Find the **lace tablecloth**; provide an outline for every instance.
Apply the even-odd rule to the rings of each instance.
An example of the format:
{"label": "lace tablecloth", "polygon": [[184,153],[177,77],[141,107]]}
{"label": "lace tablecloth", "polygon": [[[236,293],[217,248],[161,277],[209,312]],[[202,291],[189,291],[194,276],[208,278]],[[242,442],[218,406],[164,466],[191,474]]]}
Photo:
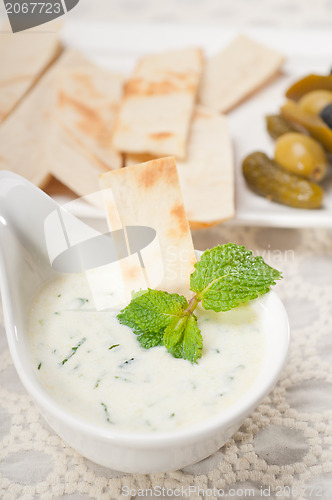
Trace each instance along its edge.
{"label": "lace tablecloth", "polygon": [[[212,456],[197,464],[173,473],[149,475],[127,475],[100,467],[82,457],[57,437],[44,421],[19,381],[8,351],[3,325],[0,318],[0,497],[4,500],[25,499],[42,499],[81,500],[135,497],[198,498],[313,499],[332,500],[332,230],[289,230],[220,226],[194,233],[195,248],[202,249],[229,241],[243,244],[262,254],[267,261],[284,272],[285,279],[276,287],[289,313],[292,337],[289,360],[275,389],[243,423],[240,429],[225,446]],[[79,20],[122,22],[212,24],[237,28],[330,28],[332,21],[332,0],[272,0],[268,1],[220,0],[170,0],[166,2],[151,0],[80,0],[79,5],[67,15]],[[4,6],[0,1],[0,14],[4,14]]]}
{"label": "lace tablecloth", "polygon": [[215,228],[194,232],[195,248],[202,249],[230,241],[245,245],[263,256],[266,261],[283,271],[285,279],[277,285],[278,291],[289,313],[292,337],[289,359],[276,388],[243,423],[239,430],[225,446],[212,456],[199,463],[173,473],[148,475],[130,475],[117,472],[98,466],[81,456],[55,435],[45,422],[20,383],[10,357],[2,323],[0,327],[0,497],[4,500],[22,499],[27,500],[44,499],[81,500],[135,497],[199,498],[216,497],[223,498],[318,499],[331,500],[332,490],[332,230],[305,230],[252,228],[220,226]]}

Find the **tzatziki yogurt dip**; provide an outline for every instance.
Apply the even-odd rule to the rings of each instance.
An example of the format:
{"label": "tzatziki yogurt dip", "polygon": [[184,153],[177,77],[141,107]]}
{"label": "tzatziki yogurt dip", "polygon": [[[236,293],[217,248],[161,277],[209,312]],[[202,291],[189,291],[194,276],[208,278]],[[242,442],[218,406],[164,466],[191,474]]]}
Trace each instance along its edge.
{"label": "tzatziki yogurt dip", "polygon": [[263,309],[259,298],[224,314],[197,308],[198,325],[205,341],[201,359],[195,365],[184,359],[175,359],[162,345],[148,350],[141,347],[136,336],[130,328],[120,324],[116,316],[119,311],[108,310],[100,311],[95,310],[91,293],[85,274],[62,275],[45,285],[34,301],[29,320],[29,335],[32,363],[40,383],[56,402],[73,414],[87,421],[112,430],[140,432],[171,431],[186,428],[214,416],[241,399],[253,384],[261,369],[265,348],[265,334],[262,324]]}

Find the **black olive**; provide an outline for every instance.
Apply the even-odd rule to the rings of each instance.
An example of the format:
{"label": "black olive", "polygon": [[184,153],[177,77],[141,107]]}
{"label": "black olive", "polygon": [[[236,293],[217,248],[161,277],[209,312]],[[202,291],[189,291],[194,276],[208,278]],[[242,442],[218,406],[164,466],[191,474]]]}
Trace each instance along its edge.
{"label": "black olive", "polygon": [[326,106],[323,109],[320,113],[320,116],[321,118],[330,129],[332,129],[332,103],[331,103]]}

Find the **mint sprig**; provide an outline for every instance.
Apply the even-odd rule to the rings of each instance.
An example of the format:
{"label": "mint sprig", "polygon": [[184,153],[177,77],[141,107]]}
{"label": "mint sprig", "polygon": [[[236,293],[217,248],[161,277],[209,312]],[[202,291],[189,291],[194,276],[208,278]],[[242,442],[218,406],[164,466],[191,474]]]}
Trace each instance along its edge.
{"label": "mint sprig", "polygon": [[[169,326],[168,332],[172,333],[175,325],[183,317],[183,311],[188,307],[188,303],[185,297],[179,295],[157,290],[149,289],[143,293],[141,292],[135,296],[127,307],[119,313],[117,317],[121,323],[130,327],[138,337],[140,344],[145,348],[151,348],[164,343],[164,332]],[[169,343],[175,343],[175,339]],[[177,332],[179,328],[174,329]]]}
{"label": "mint sprig", "polygon": [[174,357],[186,359],[194,363],[201,357],[203,342],[201,334],[194,311],[200,301],[204,309],[211,309],[216,312],[227,311],[268,292],[271,285],[275,285],[277,280],[282,278],[281,273],[265,263],[262,257],[256,257],[244,247],[229,243],[205,251],[202,255],[200,261],[195,264],[195,270],[190,279],[190,290],[195,293],[189,303],[184,296],[163,291],[149,289],[134,296],[129,305],[119,313],[117,317],[121,324],[129,326],[138,337],[141,346],[147,349],[163,344]]}

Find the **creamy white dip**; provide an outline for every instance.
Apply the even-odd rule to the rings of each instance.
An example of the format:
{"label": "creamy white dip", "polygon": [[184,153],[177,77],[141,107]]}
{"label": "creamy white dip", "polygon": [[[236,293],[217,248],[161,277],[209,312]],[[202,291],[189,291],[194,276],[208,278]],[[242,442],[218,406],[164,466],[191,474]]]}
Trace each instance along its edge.
{"label": "creamy white dip", "polygon": [[213,416],[241,398],[254,382],[260,370],[265,348],[265,335],[260,321],[262,310],[259,299],[226,313],[215,313],[201,309],[197,310],[198,324],[202,331],[204,346],[202,357],[197,364],[173,357],[161,346],[147,350],[142,348],[132,330],[118,322],[115,311],[95,311],[86,275],[63,275],[45,286],[35,300],[31,312],[29,328],[32,362],[42,385],[57,402],[71,412],[90,422],[113,429],[138,432],[168,431],[187,427]]}

